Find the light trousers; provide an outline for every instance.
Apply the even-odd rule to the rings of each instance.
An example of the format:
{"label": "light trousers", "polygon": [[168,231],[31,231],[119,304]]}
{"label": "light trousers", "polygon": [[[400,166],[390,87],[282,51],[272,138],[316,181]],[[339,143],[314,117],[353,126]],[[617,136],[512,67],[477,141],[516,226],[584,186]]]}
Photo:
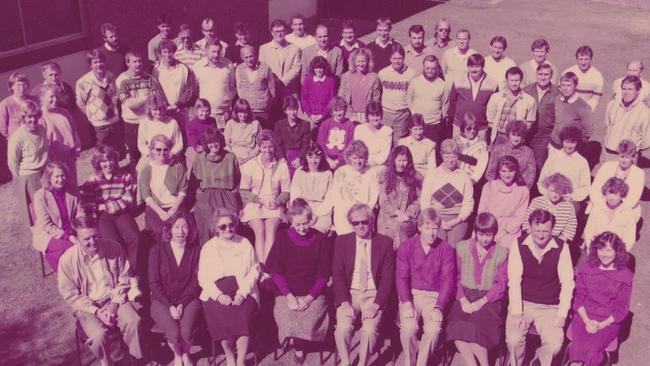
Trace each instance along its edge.
{"label": "light trousers", "polygon": [[339,306],[336,313],[336,325],[334,334],[338,352],[341,359],[341,365],[350,365],[349,352],[356,318],[360,315],[362,316],[362,325],[360,329],[359,358],[359,365],[364,366],[369,356],[376,345],[379,336],[378,329],[383,312],[379,310],[376,316],[370,319],[364,319],[363,317],[367,312],[370,305],[374,302],[377,291],[373,290],[360,291],[351,289],[351,305],[354,311],[352,318],[346,315]]}
{"label": "light trousers", "polygon": [[[400,338],[404,352],[405,365],[410,366],[414,365],[421,366],[426,366],[430,355],[434,348],[440,333],[442,323],[431,319],[438,297],[438,292],[430,291],[414,291],[412,304],[415,311],[415,316],[407,318],[405,313],[405,304],[400,302],[399,307]],[[418,340],[417,336],[419,329],[420,318],[423,323],[423,333],[418,347]]]}
{"label": "light trousers", "polygon": [[524,325],[521,327],[511,327],[512,317],[509,312],[506,322],[506,341],[510,354],[509,365],[516,366],[522,365],[525,356],[526,336],[529,331],[531,325],[534,325],[541,338],[541,346],[536,352],[536,357],[540,362],[542,366],[551,366],[553,358],[560,350],[564,341],[564,332],[563,327],[558,327],[554,325],[554,320],[557,314],[558,305],[546,305],[523,301],[523,311]]}

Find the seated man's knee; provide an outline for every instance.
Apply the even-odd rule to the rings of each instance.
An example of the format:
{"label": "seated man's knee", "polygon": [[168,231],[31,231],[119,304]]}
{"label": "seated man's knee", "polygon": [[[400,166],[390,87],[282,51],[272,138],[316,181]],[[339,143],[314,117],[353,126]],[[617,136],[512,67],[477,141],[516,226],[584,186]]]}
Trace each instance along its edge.
{"label": "seated man's knee", "polygon": [[400,330],[400,334],[406,336],[410,336],[408,337],[414,336],[417,334],[419,329],[416,321],[412,319],[407,319],[409,320],[403,320],[401,321],[399,326]]}
{"label": "seated man's knee", "polygon": [[109,332],[107,328],[102,327],[98,327],[91,330],[93,331],[86,332],[86,334],[88,338],[88,342],[92,345],[97,345],[97,346],[107,341],[108,340]]}
{"label": "seated man's knee", "polygon": [[378,319],[365,319],[362,321],[362,325],[359,331],[363,334],[370,336],[375,335],[378,333],[378,329],[379,323]]}
{"label": "seated man's knee", "polygon": [[441,330],[441,322],[434,321],[430,321],[432,322],[425,323],[424,328],[424,330],[423,328],[425,334],[430,336],[437,337]]}
{"label": "seated man's knee", "polygon": [[509,348],[513,348],[521,345],[525,343],[526,332],[514,331],[506,331],[505,338],[506,343],[508,347]]}

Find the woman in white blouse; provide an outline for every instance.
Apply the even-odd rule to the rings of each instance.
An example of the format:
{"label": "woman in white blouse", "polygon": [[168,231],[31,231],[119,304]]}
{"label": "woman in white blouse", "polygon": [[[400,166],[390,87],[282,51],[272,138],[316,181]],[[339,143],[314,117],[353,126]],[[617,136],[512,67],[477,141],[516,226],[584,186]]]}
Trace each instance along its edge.
{"label": "woman in white blouse", "polygon": [[219,208],[214,213],[212,222],[215,236],[202,247],[199,260],[198,277],[199,284],[202,289],[200,299],[203,303],[205,317],[210,335],[213,342],[219,340],[224,350],[227,366],[244,366],[250,337],[250,328],[251,322],[258,308],[259,296],[257,285],[260,269],[251,243],[245,238],[236,234],[238,222],[237,214],[225,208]]}

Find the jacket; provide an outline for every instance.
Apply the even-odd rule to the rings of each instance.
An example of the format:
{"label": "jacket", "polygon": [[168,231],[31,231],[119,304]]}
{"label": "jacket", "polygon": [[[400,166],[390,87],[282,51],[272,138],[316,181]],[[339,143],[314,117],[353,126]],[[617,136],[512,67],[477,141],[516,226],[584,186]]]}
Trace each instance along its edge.
{"label": "jacket", "polygon": [[[59,209],[57,205],[56,200],[52,192],[44,188],[40,188],[33,196],[33,205],[35,217],[35,223],[32,228],[33,240],[32,244],[36,250],[43,252],[47,249],[49,241],[53,238],[59,238],[64,234]],[[71,222],[82,212],[78,212],[79,202],[77,197],[65,191],[65,198],[67,211]]]}

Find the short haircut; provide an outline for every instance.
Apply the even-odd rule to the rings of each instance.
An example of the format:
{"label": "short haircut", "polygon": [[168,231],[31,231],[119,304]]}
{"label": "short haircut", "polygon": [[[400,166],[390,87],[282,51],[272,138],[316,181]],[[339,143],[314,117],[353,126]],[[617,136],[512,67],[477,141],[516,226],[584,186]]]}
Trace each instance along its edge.
{"label": "short haircut", "polygon": [[258,134],[256,138],[256,142],[258,146],[260,146],[265,142],[271,142],[275,148],[275,152],[276,156],[280,154],[281,153],[278,148],[278,143],[279,145],[278,139],[275,133],[271,130],[267,129],[262,129]]}
{"label": "short haircut", "polygon": [[293,217],[299,215],[306,214],[310,221],[313,216],[313,212],[309,204],[305,199],[301,198],[295,198],[287,210],[287,215],[290,222]]}
{"label": "short haircut", "polygon": [[192,30],[189,24],[184,23],[179,26],[179,33],[184,32],[188,32],[192,33]]}
{"label": "short haircut", "polygon": [[288,109],[291,109],[298,110],[300,106],[299,103],[298,99],[293,95],[288,95],[283,98],[282,110],[285,111]]}
{"label": "short haircut", "polygon": [[488,212],[480,212],[476,217],[474,227],[474,231],[480,233],[491,234],[495,235],[498,231],[498,223],[496,217],[492,214]]}
{"label": "short haircut", "polygon": [[438,29],[439,29],[441,23],[447,23],[449,27],[449,31],[447,34],[447,40],[451,34],[451,23],[445,18],[441,18],[437,20],[435,25],[434,26],[434,38],[437,38]]}
{"label": "short haircut", "polygon": [[349,65],[349,69],[352,74],[358,72],[358,71],[354,62],[358,55],[361,55],[365,57],[367,61],[367,71],[372,72],[374,68],[374,58],[372,53],[369,49],[364,47],[365,48],[358,48],[352,51],[347,61]]}
{"label": "short haircut", "polygon": [[355,30],[356,32],[356,26],[354,21],[350,19],[346,19],[345,21],[344,19],[341,26],[342,30],[349,29]]}
{"label": "short haircut", "polygon": [[78,231],[78,230],[85,229],[93,229],[97,230],[97,226],[98,224],[96,219],[92,216],[80,216],[75,219],[73,223],[73,228]]}
{"label": "short haircut", "polygon": [[25,123],[25,117],[29,115],[35,115],[37,119],[41,117],[42,113],[41,109],[37,103],[29,99],[26,103],[25,107],[21,109],[20,115],[21,119],[21,123]]}
{"label": "short haircut", "polygon": [[142,60],[144,59],[142,53],[138,52],[140,51],[131,50],[127,52],[126,53],[124,57],[125,57],[125,62],[128,63],[131,57],[132,58],[137,58]]}
{"label": "short haircut", "polygon": [[573,186],[570,180],[564,175],[560,173],[556,173],[547,177],[543,180],[542,184],[547,190],[553,188],[559,195],[564,196],[573,193]]}
{"label": "short haircut", "polygon": [[204,18],[201,22],[201,29],[206,28],[210,29],[214,28],[215,23],[213,19],[211,18]]}
{"label": "short haircut", "polygon": [[117,170],[120,157],[120,155],[116,149],[109,145],[99,145],[94,149],[91,161],[91,165],[98,175],[102,170],[100,163],[105,160],[115,163],[115,167]]}
{"label": "short haircut", "polygon": [[623,179],[616,177],[612,177],[605,182],[601,188],[601,192],[604,196],[609,193],[618,194],[621,198],[625,198],[629,191],[629,187],[627,183]]}
{"label": "short haircut", "polygon": [[97,59],[100,60],[104,62],[106,61],[106,57],[105,56],[101,51],[97,49],[93,49],[88,51],[85,56],[87,64],[90,65],[92,64],[92,61]]}
{"label": "short haircut", "polygon": [[630,75],[625,77],[624,77],[622,81],[621,82],[621,89],[624,84],[630,83],[633,84],[636,90],[638,91],[641,89],[642,85],[641,79],[636,76]]}
{"label": "short haircut", "polygon": [[351,215],[356,212],[364,212],[366,215],[369,221],[371,226],[374,226],[375,217],[373,212],[371,208],[367,205],[363,203],[356,203],[348,210],[347,215],[347,219],[350,224],[351,222]]}
{"label": "short haircut", "polygon": [[114,24],[110,23],[103,23],[100,27],[100,32],[103,38],[106,34],[106,32],[110,32],[115,33],[117,32],[117,28]]}
{"label": "short haircut", "polygon": [[391,56],[396,53],[400,54],[403,57],[405,57],[405,51],[402,45],[398,43],[393,43],[390,47],[390,54]]}
{"label": "short haircut", "polygon": [[166,98],[157,94],[152,94],[147,98],[145,106],[146,112],[149,118],[153,119],[151,112],[153,110],[162,110],[164,114],[168,105]]}
{"label": "short haircut", "polygon": [[208,100],[203,98],[198,98],[195,103],[194,106],[195,111],[199,108],[204,108],[208,109],[208,116],[211,112],[211,108],[210,104]]}
{"label": "short haircut", "polygon": [[390,18],[386,17],[381,17],[377,19],[376,24],[378,26],[388,26],[390,30],[392,27],[392,22]]}
{"label": "short haircut", "polygon": [[167,50],[173,52],[171,53],[175,53],[177,49],[177,46],[175,42],[171,40],[167,39],[160,41],[157,50],[159,54],[164,50]]}
{"label": "short haircut", "polygon": [[496,42],[498,42],[502,44],[504,48],[505,49],[506,49],[508,45],[505,37],[498,35],[496,36],[494,36],[490,41],[490,45],[491,45]]}
{"label": "short haircut", "polygon": [[49,61],[44,63],[41,65],[41,71],[44,72],[49,69],[55,70],[59,72],[62,72],[62,70],[59,64],[53,61]]}
{"label": "short haircut", "polygon": [[150,150],[154,149],[156,143],[161,143],[165,145],[165,147],[169,148],[171,149],[173,142],[168,138],[164,135],[160,134],[153,136],[149,142],[148,146]]}
{"label": "short haircut", "polygon": [[156,19],[156,23],[157,25],[170,24],[172,23],[172,20],[170,16],[166,14],[160,14]]}
{"label": "short haircut", "polygon": [[307,19],[306,18],[303,14],[299,13],[296,13],[292,15],[290,19],[290,23],[292,23],[294,19],[302,20],[303,22]]}
{"label": "short haircut", "polygon": [[355,140],[351,142],[346,148],[344,154],[345,159],[346,163],[350,163],[348,161],[351,156],[354,155],[365,160],[367,160],[369,153],[367,146],[363,141],[359,140]]}
{"label": "short haircut", "polygon": [[456,32],[456,36],[457,38],[459,34],[463,33],[467,34],[469,40],[470,38],[471,40],[471,34],[469,30],[465,29],[461,29]]}
{"label": "short haircut", "polygon": [[220,132],[216,126],[211,126],[203,132],[200,138],[200,143],[203,149],[206,154],[210,151],[208,145],[214,143],[219,143],[222,150],[226,147],[225,143],[225,139],[224,135]]}
{"label": "short haircut", "polygon": [[422,114],[416,113],[412,114],[411,114],[407,121],[407,124],[409,131],[414,127],[424,127],[425,123]]}
{"label": "short haircut", "polygon": [[441,144],[441,154],[452,154],[459,155],[461,152],[461,148],[459,144],[453,139],[445,139]]}
{"label": "short haircut", "polygon": [[236,22],[233,28],[233,31],[235,35],[240,34],[250,35],[250,29],[248,25],[246,23],[242,22]]}
{"label": "short haircut", "polygon": [[568,71],[561,76],[560,81],[561,82],[565,81],[569,81],[573,83],[576,87],[578,83],[578,78],[576,74],[570,71]]}
{"label": "short haircut", "polygon": [[67,166],[63,162],[59,161],[51,161],[46,164],[44,168],[40,179],[41,187],[46,190],[50,190],[51,186],[51,178],[54,171],[56,169],[63,171],[67,179],[66,186],[71,179],[69,175],[69,170]]}
{"label": "short haircut", "polygon": [[[243,122],[247,123],[252,122],[254,115],[253,117],[252,109],[249,102],[244,98],[240,98],[234,103],[231,115],[232,119],[238,122]],[[240,121],[238,114],[240,113],[247,113],[246,121]]]}
{"label": "short haircut", "polygon": [[475,115],[471,112],[466,112],[463,116],[462,120],[460,122],[460,131],[465,131],[468,126],[473,126],[477,128],[478,130],[478,123],[477,123]]}
{"label": "short haircut", "polygon": [[11,93],[12,89],[12,88],[14,84],[18,82],[22,82],[27,84],[27,87],[29,87],[30,82],[26,74],[25,74],[21,72],[15,72],[11,74],[10,75],[8,79],[8,88]]}
{"label": "short haircut", "polygon": [[[426,55],[423,60],[423,64],[426,62],[434,62],[440,64],[440,62],[437,56],[430,54],[428,55]],[[439,74],[442,75],[442,73]]]}
{"label": "short haircut", "polygon": [[286,31],[288,27],[286,22],[284,20],[278,19],[276,19],[271,22],[270,29],[273,30],[273,28],[282,27],[283,27],[285,31]]}
{"label": "short haircut", "polygon": [[322,68],[324,71],[324,75],[328,76],[332,74],[331,69],[329,62],[322,56],[315,56],[310,63],[309,68],[309,72],[313,75],[315,74],[314,70],[317,68]]}
{"label": "short haircut", "polygon": [[408,33],[409,37],[412,33],[418,34],[422,33],[424,36],[425,31],[424,27],[420,24],[414,24],[409,27]]}
{"label": "short haircut", "polygon": [[217,222],[222,218],[230,218],[232,222],[235,226],[235,229],[239,224],[239,214],[229,208],[223,207],[217,207],[213,212],[211,218],[210,227],[210,231],[213,236],[218,236],[219,232],[217,229]]}
{"label": "short haircut", "polygon": [[583,45],[579,47],[578,48],[575,54],[576,58],[580,55],[586,55],[590,57],[591,58],[593,58],[593,51],[591,47],[587,45]]}
{"label": "short haircut", "polygon": [[625,243],[617,234],[609,231],[605,231],[595,236],[589,245],[588,258],[588,263],[593,267],[599,267],[601,263],[598,254],[598,250],[609,245],[613,249],[616,254],[612,265],[617,269],[625,268],[628,264],[629,258]]}
{"label": "short haircut", "polygon": [[194,215],[190,213],[186,210],[181,209],[176,212],[163,223],[162,236],[162,243],[169,243],[172,239],[172,229],[178,220],[183,219],[185,220],[188,226],[188,232],[186,241],[186,245],[195,245],[198,237],[197,225],[194,219]]}
{"label": "short haircut", "polygon": [[550,51],[550,46],[548,42],[545,39],[541,38],[533,41],[530,48],[532,52],[533,51],[539,48],[543,48],[547,51],[546,52]]}
{"label": "short haircut", "polygon": [[423,210],[420,213],[417,220],[417,225],[420,226],[424,225],[426,223],[432,223],[436,225],[436,226],[440,226],[442,220],[440,215],[435,209],[430,207]]}
{"label": "short haircut", "polygon": [[511,134],[517,136],[524,137],[528,134],[528,129],[526,125],[523,121],[517,120],[516,120],[509,122],[506,126],[506,134],[509,135]]}
{"label": "short haircut", "polygon": [[346,101],[342,97],[336,96],[334,97],[333,97],[329,104],[330,110],[333,111],[342,111],[340,110],[346,111],[348,107],[348,105]]}
{"label": "short haircut", "polygon": [[[38,96],[41,101],[41,104],[44,104],[42,100],[43,98],[47,93],[51,93],[58,97],[62,94],[63,90],[57,85],[53,85],[47,84],[49,85],[43,85]],[[44,107],[44,105],[41,106]]]}
{"label": "short haircut", "polygon": [[543,63],[537,66],[536,71],[537,72],[543,69],[547,69],[550,70],[551,76],[553,75],[553,69],[551,65],[546,62]]}
{"label": "short haircut", "polygon": [[533,224],[542,224],[546,223],[550,221],[552,226],[555,226],[556,219],[554,215],[548,211],[544,209],[538,208],[533,211],[529,216],[528,221],[531,228]]}
{"label": "short haircut", "polygon": [[376,101],[372,101],[367,104],[365,112],[366,117],[372,115],[377,116],[383,116],[383,108],[380,102]]}
{"label": "short haircut", "polygon": [[559,137],[561,142],[568,141],[570,142],[574,142],[578,143],[582,141],[582,131],[578,127],[570,125],[563,128],[560,132]]}
{"label": "short haircut", "polygon": [[470,56],[467,61],[467,65],[468,67],[473,66],[479,66],[484,67],[485,63],[485,59],[484,58],[481,54],[475,53]]}
{"label": "short haircut", "polygon": [[320,157],[320,160],[317,169],[320,172],[326,171],[330,169],[329,165],[326,160],[322,149],[319,144],[315,143],[316,142],[311,142],[305,153],[301,155],[300,159],[301,165],[301,169],[306,172],[308,172],[309,168],[307,160],[307,156],[311,155]]}
{"label": "short haircut", "polygon": [[620,155],[627,155],[634,156],[637,154],[638,150],[636,144],[632,141],[628,139],[624,139],[619,142],[619,144],[617,148],[617,153]]}
{"label": "short haircut", "polygon": [[513,66],[513,67],[508,68],[505,74],[506,79],[511,75],[518,75],[520,76],[520,80],[523,80],[523,73],[522,69],[517,66]]}

